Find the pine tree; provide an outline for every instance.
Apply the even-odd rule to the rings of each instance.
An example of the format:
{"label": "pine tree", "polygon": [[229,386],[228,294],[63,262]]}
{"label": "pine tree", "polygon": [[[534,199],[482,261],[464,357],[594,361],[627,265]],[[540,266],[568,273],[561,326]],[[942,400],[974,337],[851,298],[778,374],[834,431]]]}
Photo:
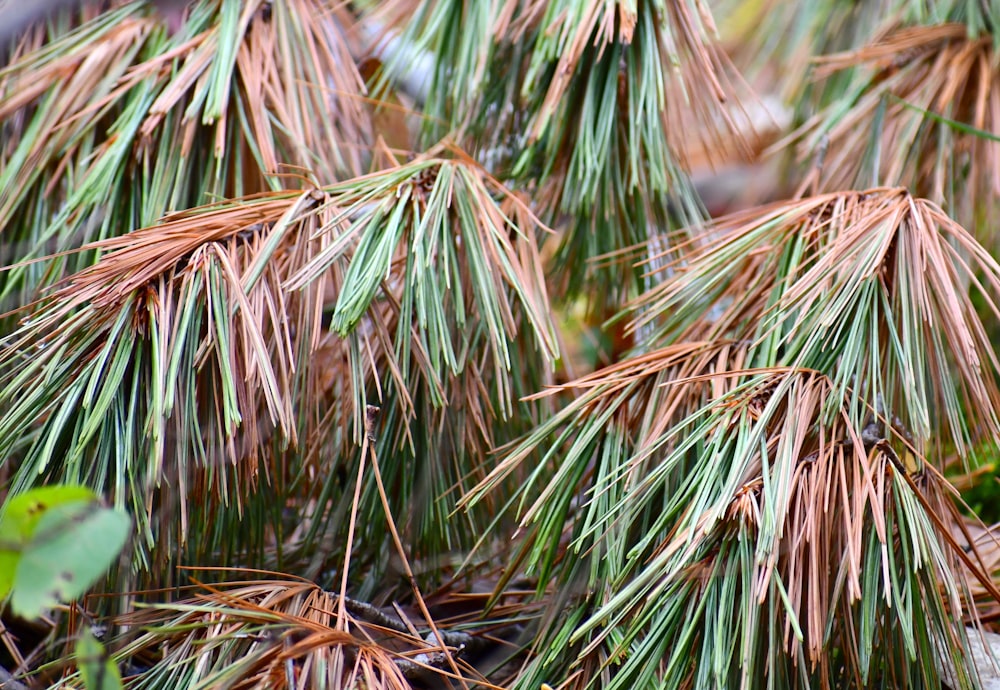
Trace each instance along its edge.
{"label": "pine tree", "polygon": [[[1000,441],[1000,268],[994,223],[1000,181],[1000,5],[983,1],[864,0],[856,3],[704,0],[195,0],[180,14],[168,2],[118,1],[60,4],[47,17],[0,32],[0,226],[5,250],[0,275],[0,470],[8,498],[40,484],[86,484],[132,518],[134,533],[118,564],[90,595],[30,627],[6,614],[0,669],[14,684],[82,686],[72,648],[81,628],[102,622],[106,647],[131,688],[431,687],[596,688],[978,687],[970,650],[998,612],[995,543],[954,486],[978,482],[989,514],[990,476]],[[712,218],[729,172],[743,188]]]}

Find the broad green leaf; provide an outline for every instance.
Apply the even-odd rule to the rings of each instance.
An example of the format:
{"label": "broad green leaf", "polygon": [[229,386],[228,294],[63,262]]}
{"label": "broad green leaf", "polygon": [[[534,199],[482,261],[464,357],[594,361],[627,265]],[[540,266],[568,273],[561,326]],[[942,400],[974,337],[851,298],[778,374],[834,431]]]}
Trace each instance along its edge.
{"label": "broad green leaf", "polygon": [[40,519],[49,508],[70,503],[97,501],[97,497],[91,490],[80,486],[60,485],[36,488],[11,498],[6,504],[0,517],[0,597],[7,597],[13,586],[21,551],[30,540]]}
{"label": "broad green leaf", "polygon": [[88,488],[74,485],[43,486],[12,497],[5,505],[0,520],[0,534],[5,540],[13,538],[21,544],[31,537],[39,521],[48,509],[71,503],[97,501],[98,497]]}
{"label": "broad green leaf", "polygon": [[73,600],[83,594],[111,565],[126,541],[131,522],[125,514],[103,507],[96,501],[78,501],[49,507],[39,519],[31,539],[22,549],[17,565],[11,601],[14,612],[26,618],[33,618],[60,602]]}
{"label": "broad green leaf", "polygon": [[5,597],[11,590],[13,586],[19,556],[19,552],[5,549],[0,551],[0,597]]}

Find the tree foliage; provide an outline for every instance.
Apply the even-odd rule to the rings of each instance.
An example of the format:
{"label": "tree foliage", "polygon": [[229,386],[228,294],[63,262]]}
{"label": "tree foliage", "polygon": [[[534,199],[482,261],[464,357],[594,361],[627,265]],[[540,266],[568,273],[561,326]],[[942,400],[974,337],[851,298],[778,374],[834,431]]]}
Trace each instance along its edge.
{"label": "tree foliage", "polygon": [[[979,686],[969,647],[1000,605],[993,534],[965,513],[954,475],[979,477],[1000,452],[999,266],[991,223],[998,186],[996,8],[990,3],[868,0],[860,3],[672,0],[387,0],[197,0],[168,22],[168,0],[68,3],[8,39],[0,66],[0,295],[0,468],[7,517],[40,485],[80,483],[132,517],[134,531],[123,560],[89,596],[51,611],[39,642],[4,633],[0,669],[17,683],[94,685],[119,670],[127,688],[413,687],[724,687]],[[701,196],[732,170],[750,170],[763,194],[711,220]],[[573,353],[594,330],[611,343],[601,369]],[[754,87],[795,113],[790,126],[762,112]],[[80,632],[100,618],[107,631],[102,645]]]}

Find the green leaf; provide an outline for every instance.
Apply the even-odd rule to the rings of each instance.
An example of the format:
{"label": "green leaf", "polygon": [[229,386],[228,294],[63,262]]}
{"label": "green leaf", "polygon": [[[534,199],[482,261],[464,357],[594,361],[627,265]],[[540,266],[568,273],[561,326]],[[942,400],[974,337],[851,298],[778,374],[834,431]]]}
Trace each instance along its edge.
{"label": "green leaf", "polygon": [[85,628],[77,642],[75,654],[79,671],[84,683],[85,690],[119,690],[123,687],[118,667],[107,655],[103,646],[94,636],[89,628]]}
{"label": "green leaf", "polygon": [[36,488],[11,498],[4,507],[0,525],[0,536],[3,540],[2,545],[5,549],[10,541],[22,545],[27,542],[34,533],[38,523],[48,509],[72,503],[97,501],[98,497],[93,491],[85,487],[73,485],[60,485]]}
{"label": "green leaf", "polygon": [[10,500],[0,523],[0,591],[5,595],[11,592],[11,602],[14,612],[26,618],[34,618],[57,603],[74,599],[84,593],[109,567],[125,543],[132,523],[127,515],[103,507],[91,490],[74,486],[36,488]]}
{"label": "green leaf", "polygon": [[14,497],[7,502],[0,517],[0,597],[6,597],[14,586],[15,574],[22,549],[29,541],[39,520],[48,508],[70,502],[74,502],[96,500],[96,495],[86,487],[61,485],[37,488]]}

